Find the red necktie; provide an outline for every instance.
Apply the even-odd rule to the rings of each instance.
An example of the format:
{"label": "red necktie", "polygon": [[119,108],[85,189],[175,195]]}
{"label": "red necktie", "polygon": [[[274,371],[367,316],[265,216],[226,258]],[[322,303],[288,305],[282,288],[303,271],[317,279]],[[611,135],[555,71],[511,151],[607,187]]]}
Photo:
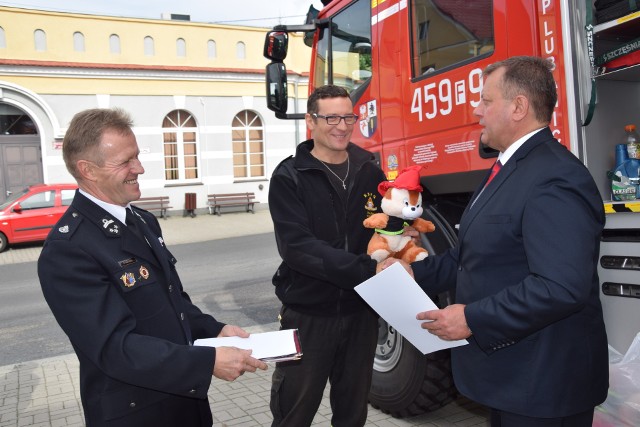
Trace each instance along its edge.
{"label": "red necktie", "polygon": [[496,175],[498,173],[502,166],[499,160],[495,162],[491,170],[491,172],[485,184],[485,188],[487,186]]}

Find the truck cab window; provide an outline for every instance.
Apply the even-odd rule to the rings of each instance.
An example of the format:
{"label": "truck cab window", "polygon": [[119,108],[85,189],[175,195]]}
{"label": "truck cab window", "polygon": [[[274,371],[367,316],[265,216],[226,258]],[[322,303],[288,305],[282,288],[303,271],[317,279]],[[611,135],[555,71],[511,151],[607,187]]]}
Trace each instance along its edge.
{"label": "truck cab window", "polygon": [[410,13],[411,25],[413,69],[413,77],[419,77],[459,63],[467,62],[477,57],[487,55],[493,52],[494,48],[493,19],[493,0],[412,0]]}
{"label": "truck cab window", "polygon": [[316,87],[331,83],[343,87],[350,93],[366,82],[371,76],[371,17],[370,0],[358,0],[333,17],[330,24],[320,34],[320,39],[317,45],[315,68],[315,78],[314,83]]}

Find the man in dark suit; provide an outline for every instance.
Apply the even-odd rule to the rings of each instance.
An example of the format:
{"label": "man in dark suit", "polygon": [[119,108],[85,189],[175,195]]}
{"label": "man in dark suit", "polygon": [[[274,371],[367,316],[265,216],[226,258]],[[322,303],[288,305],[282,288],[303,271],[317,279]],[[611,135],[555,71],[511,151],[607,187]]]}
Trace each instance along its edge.
{"label": "man in dark suit", "polygon": [[604,224],[603,204],[594,181],[583,164],[554,138],[548,126],[557,100],[555,84],[548,60],[531,57],[515,57],[486,67],[481,102],[474,112],[483,128],[481,141],[500,152],[498,160],[502,166],[490,182],[481,185],[461,218],[457,245],[447,252],[412,264],[416,280],[430,294],[455,287],[457,303],[440,310],[423,312],[417,315],[424,329],[446,340],[468,339],[470,344],[452,349],[452,364],[456,386],[462,394],[491,408],[491,425],[504,427],[551,426],[591,426],[595,406],[606,400],[608,385],[608,349],[598,286],[597,265],[600,235]]}
{"label": "man in dark suit", "polygon": [[212,417],[207,396],[212,375],[230,382],[247,371],[266,368],[265,363],[250,356],[251,351],[228,347],[213,348],[193,346],[193,339],[220,336],[249,336],[242,328],[220,323],[194,306],[185,292],[175,267],[176,261],[163,242],[160,226],[154,215],[129,204],[141,196],[137,177],[145,172],[138,158],[139,151],[129,115],[118,109],[93,109],[78,113],[72,120],[63,141],[63,155],[67,168],[77,181],[79,188],[70,207],[47,238],[38,263],[38,272],[44,295],[56,319],[71,341],[80,363],[80,390],[87,426],[212,426]]}

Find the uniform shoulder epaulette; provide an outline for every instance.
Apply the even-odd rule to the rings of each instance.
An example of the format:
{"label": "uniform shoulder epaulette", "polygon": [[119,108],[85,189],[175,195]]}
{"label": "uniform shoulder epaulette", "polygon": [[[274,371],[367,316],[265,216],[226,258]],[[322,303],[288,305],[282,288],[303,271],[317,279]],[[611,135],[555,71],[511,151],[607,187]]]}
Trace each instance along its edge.
{"label": "uniform shoulder epaulette", "polygon": [[66,240],[70,239],[75,232],[78,228],[83,219],[81,215],[70,208],[67,211],[53,228],[48,237],[48,239]]}

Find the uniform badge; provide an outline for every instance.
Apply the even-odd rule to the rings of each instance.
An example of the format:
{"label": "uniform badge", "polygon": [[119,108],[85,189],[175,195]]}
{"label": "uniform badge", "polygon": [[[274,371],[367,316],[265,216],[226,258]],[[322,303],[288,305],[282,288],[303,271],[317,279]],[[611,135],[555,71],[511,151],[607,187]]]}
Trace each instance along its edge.
{"label": "uniform badge", "polygon": [[133,274],[129,272],[122,275],[121,278],[125,287],[131,287],[135,285],[136,281],[136,280]]}
{"label": "uniform badge", "polygon": [[70,226],[67,225],[63,226],[58,229],[60,233],[68,233],[69,231],[69,227]]}
{"label": "uniform badge", "polygon": [[109,231],[110,233],[115,234],[119,234],[120,232],[118,224],[116,224],[114,220],[109,218],[102,218],[103,228]]}
{"label": "uniform badge", "polygon": [[149,272],[147,268],[145,266],[141,265],[139,271],[140,276],[145,280],[149,278]]}

